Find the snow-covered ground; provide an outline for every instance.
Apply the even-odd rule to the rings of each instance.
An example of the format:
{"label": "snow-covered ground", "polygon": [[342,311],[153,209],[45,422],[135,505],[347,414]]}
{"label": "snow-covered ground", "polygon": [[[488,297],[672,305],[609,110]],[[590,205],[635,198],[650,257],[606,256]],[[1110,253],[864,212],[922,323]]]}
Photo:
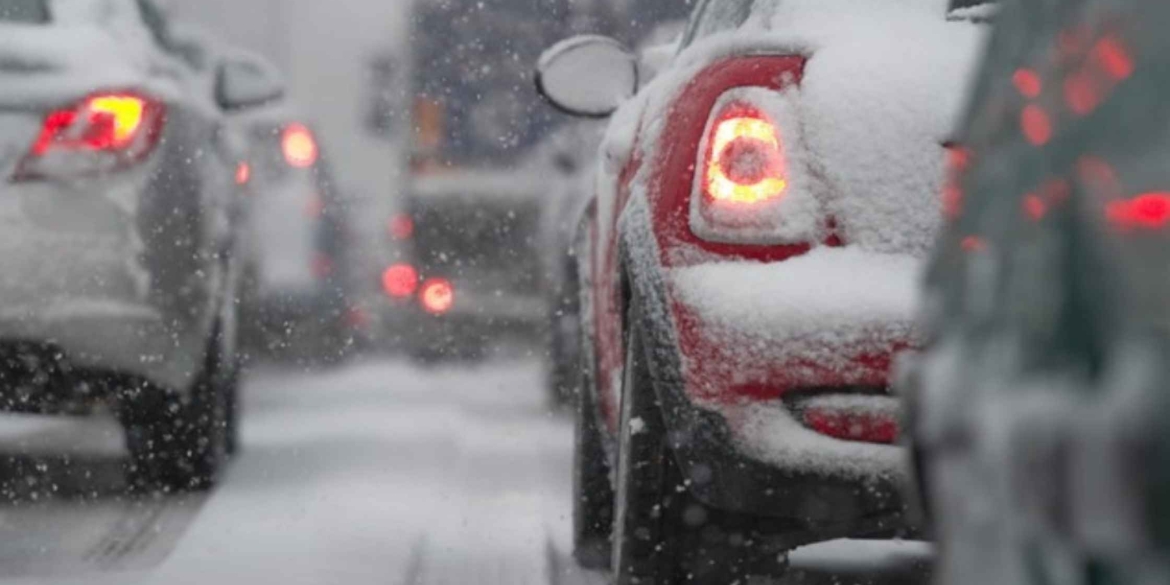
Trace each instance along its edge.
{"label": "snow-covered ground", "polygon": [[[68,421],[0,417],[0,451],[38,454],[19,458],[0,458],[0,479],[21,478],[5,483],[7,496],[24,503],[0,505],[0,584],[282,584],[524,585],[531,584],[582,585],[605,583],[605,578],[576,571],[569,559],[571,421],[545,412],[541,368],[534,362],[512,361],[465,369],[423,371],[399,362],[366,362],[328,373],[309,374],[271,370],[254,375],[245,388],[244,450],[217,491],[207,496],[136,500],[121,497],[121,435],[110,420]],[[892,556],[846,543],[803,557],[811,568],[834,566],[834,559],[879,557],[888,562]],[[921,557],[921,550],[903,546],[900,556]],[[48,484],[57,495],[47,499],[42,488]]]}

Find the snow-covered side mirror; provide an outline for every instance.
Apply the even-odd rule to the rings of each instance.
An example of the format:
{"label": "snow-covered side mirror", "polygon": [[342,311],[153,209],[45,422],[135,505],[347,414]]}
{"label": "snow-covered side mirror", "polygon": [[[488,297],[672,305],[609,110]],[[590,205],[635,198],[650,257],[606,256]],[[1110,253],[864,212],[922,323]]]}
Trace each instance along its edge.
{"label": "snow-covered side mirror", "polygon": [[235,53],[222,59],[218,67],[216,82],[216,99],[220,107],[226,111],[236,111],[261,106],[280,99],[284,94],[284,87],[279,75],[269,63],[257,56],[245,53]]}
{"label": "snow-covered side mirror", "polygon": [[536,80],[538,90],[545,99],[557,108],[574,115],[585,117],[602,118],[611,114],[637,91],[639,82],[637,58],[620,43],[607,37],[587,35],[568,38],[545,51],[537,65]]}

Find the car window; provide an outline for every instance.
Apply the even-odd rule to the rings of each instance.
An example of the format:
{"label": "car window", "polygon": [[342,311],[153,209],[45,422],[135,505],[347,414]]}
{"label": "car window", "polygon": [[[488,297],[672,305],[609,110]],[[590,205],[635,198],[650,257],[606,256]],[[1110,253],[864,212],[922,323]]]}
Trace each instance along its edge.
{"label": "car window", "polygon": [[742,25],[750,15],[756,0],[708,0],[698,6],[693,14],[682,44],[683,48],[688,46],[696,40],[715,33],[735,29]]}
{"label": "car window", "polygon": [[12,22],[34,24],[41,24],[49,22],[49,16],[47,4],[47,0],[0,0],[0,22]]}

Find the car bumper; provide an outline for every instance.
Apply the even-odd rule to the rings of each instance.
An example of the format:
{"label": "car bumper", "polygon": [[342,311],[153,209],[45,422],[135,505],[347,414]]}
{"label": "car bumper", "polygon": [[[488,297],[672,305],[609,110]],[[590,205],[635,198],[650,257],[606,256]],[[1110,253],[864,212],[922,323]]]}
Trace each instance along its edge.
{"label": "car bumper", "polygon": [[122,181],[97,179],[85,185],[64,186],[53,183],[18,184],[0,190],[0,245],[0,300],[0,346],[11,348],[22,344],[56,348],[72,367],[134,376],[171,391],[186,392],[202,365],[215,311],[211,291],[221,284],[209,260],[208,269],[196,274],[183,268],[194,254],[163,234],[151,237],[167,246],[155,248],[141,234],[137,203],[142,184],[130,177]]}
{"label": "car bumper", "polygon": [[[918,264],[912,259],[889,259],[889,265],[876,264],[887,299],[864,285],[869,259],[831,252],[814,266],[797,262],[669,269],[663,285],[637,280],[633,283],[643,299],[658,306],[648,311],[666,318],[648,319],[652,378],[661,401],[673,450],[694,497],[715,508],[775,519],[788,526],[788,547],[833,538],[915,534],[901,493],[907,477],[903,450],[895,445],[839,440],[806,428],[786,398],[808,390],[831,388],[886,391],[892,352],[913,344],[913,293]],[[828,280],[862,278],[848,287],[832,281],[816,282],[818,267],[836,275]],[[771,290],[775,282],[788,290]]]}

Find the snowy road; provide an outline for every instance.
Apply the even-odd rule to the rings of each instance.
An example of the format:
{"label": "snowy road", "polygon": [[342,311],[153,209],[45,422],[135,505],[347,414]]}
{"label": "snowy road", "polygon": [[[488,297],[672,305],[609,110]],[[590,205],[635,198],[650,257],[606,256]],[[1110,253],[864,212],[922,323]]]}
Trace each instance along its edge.
{"label": "snowy road", "polygon": [[244,453],[234,462],[221,488],[207,496],[133,500],[122,496],[121,438],[111,420],[67,421],[5,417],[0,420],[0,451],[33,454],[0,459],[6,505],[0,506],[0,584],[250,584],[266,581],[290,585],[351,585],[584,585],[605,583],[601,576],[580,574],[568,559],[571,424],[544,411],[540,366],[526,362],[499,363],[474,369],[422,371],[394,362],[360,364],[322,375],[267,371],[252,377],[245,390]]}

